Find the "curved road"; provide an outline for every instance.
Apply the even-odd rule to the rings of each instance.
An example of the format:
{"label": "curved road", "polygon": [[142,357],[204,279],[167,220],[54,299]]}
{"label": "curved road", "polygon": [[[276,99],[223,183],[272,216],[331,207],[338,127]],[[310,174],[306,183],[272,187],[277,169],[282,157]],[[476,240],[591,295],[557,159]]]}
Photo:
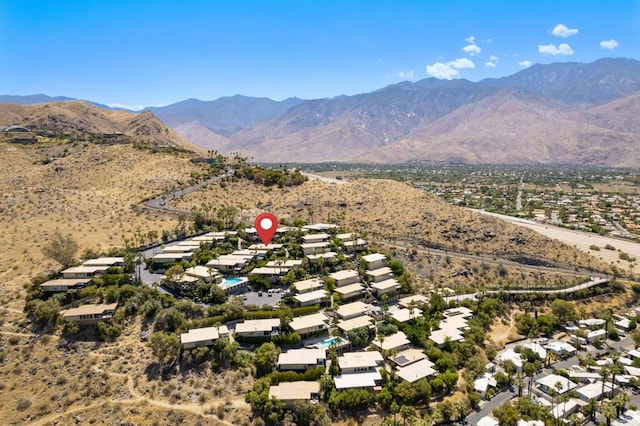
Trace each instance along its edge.
{"label": "curved road", "polygon": [[171,213],[191,213],[190,211],[167,206],[166,201],[178,199],[199,190],[224,178],[233,175],[235,171],[234,169],[229,169],[226,173],[213,177],[195,185],[193,185],[184,189],[165,194],[159,197],[148,200],[143,203],[146,207],[160,210]]}

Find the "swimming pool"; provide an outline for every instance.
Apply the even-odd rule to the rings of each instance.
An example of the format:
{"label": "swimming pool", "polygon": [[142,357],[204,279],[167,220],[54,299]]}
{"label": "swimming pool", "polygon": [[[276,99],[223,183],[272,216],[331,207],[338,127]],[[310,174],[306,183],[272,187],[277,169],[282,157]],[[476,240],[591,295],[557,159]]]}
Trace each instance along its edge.
{"label": "swimming pool", "polygon": [[322,347],[326,348],[331,346],[334,345],[338,345],[344,343],[343,339],[339,337],[332,337],[319,342],[319,343]]}
{"label": "swimming pool", "polygon": [[229,278],[224,278],[219,285],[221,287],[224,289],[227,289],[235,287],[243,284],[244,283],[248,282],[248,279],[244,277],[233,277]]}

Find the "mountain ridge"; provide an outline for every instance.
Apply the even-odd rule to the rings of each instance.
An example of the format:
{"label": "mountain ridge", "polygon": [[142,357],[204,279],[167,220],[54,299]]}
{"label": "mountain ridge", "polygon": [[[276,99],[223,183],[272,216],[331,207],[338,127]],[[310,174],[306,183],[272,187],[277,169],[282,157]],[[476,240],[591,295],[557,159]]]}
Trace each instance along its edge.
{"label": "mountain ridge", "polygon": [[428,78],[414,82],[403,81],[363,94],[311,100],[292,98],[279,102],[264,98],[254,98],[238,95],[211,101],[187,100],[163,107],[150,109],[184,138],[201,147],[227,154],[238,152],[257,161],[277,162],[367,161],[380,162],[431,161],[551,162],[621,166],[639,166],[640,160],[633,152],[640,152],[640,61],[624,58],[603,58],[590,63],[562,62],[543,65],[537,64],[508,76],[472,82],[464,79],[443,80]]}

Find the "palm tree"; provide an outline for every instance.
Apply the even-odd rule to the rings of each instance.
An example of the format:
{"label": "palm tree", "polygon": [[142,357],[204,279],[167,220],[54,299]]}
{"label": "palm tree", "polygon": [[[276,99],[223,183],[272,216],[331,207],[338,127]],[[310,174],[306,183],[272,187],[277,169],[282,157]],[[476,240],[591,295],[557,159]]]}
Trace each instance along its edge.
{"label": "palm tree", "polygon": [[601,410],[602,413],[605,417],[607,426],[610,426],[611,422],[611,418],[612,419],[617,417],[617,413],[616,408],[610,401],[609,399],[602,403]]}
{"label": "palm tree", "polygon": [[617,418],[622,413],[625,411],[626,404],[628,403],[630,399],[629,395],[623,392],[618,394],[613,398],[613,405],[616,407],[617,411]]}
{"label": "palm tree", "polygon": [[602,366],[599,372],[600,377],[601,375],[602,381],[602,389],[600,399],[601,402],[604,398],[605,390],[605,383],[610,375],[609,366],[607,365],[604,366]]}
{"label": "palm tree", "polygon": [[615,351],[612,355],[612,364],[609,365],[610,371],[612,375],[611,388],[611,397],[614,397],[615,391],[615,384],[616,374],[623,374],[624,370],[619,360],[621,354]]}

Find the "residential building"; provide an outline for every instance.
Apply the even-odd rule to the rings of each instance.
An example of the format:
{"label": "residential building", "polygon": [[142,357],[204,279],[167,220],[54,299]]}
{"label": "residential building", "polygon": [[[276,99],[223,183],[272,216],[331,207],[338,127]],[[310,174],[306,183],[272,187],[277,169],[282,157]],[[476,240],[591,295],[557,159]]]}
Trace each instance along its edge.
{"label": "residential building", "polygon": [[374,327],[375,320],[371,317],[367,315],[355,317],[347,320],[342,320],[338,322],[337,326],[343,333],[347,333],[351,331],[356,329],[365,327],[370,328]]}
{"label": "residential building", "polygon": [[125,262],[124,261],[124,257],[99,257],[101,258],[87,260],[87,261],[83,262],[84,266],[116,266],[120,267],[124,266]]}
{"label": "residential building", "polygon": [[334,292],[340,296],[340,301],[351,301],[358,298],[362,298],[365,294],[366,289],[363,284],[357,283],[352,284],[336,288]]}
{"label": "residential building", "polygon": [[82,265],[82,266],[68,268],[62,271],[63,278],[66,279],[91,278],[105,274],[111,266],[106,265],[90,266],[86,266]]}
{"label": "residential building", "polygon": [[434,364],[429,360],[425,358],[404,367],[397,368],[396,375],[407,382],[412,383],[421,379],[431,377],[437,374],[437,371],[433,368]]}
{"label": "residential building", "polygon": [[296,401],[317,401],[319,398],[320,390],[320,386],[319,382],[303,381],[297,381],[295,382],[282,382],[277,385],[270,386],[269,391],[269,399],[277,399],[281,401],[291,408]]}
{"label": "residential building", "polygon": [[429,299],[423,295],[415,294],[416,295],[412,295],[399,299],[397,304],[401,307],[407,308],[411,306],[413,303],[416,307],[422,304],[427,303]]}
{"label": "residential building", "polygon": [[396,280],[392,278],[393,279],[388,279],[371,284],[371,288],[375,293],[377,298],[380,299],[384,295],[391,296],[395,295],[400,287],[400,284]]}
{"label": "residential building", "polygon": [[217,281],[222,278],[221,274],[216,269],[210,268],[203,266],[198,265],[185,270],[184,274],[188,276],[194,277],[208,283]]}
{"label": "residential building", "polygon": [[386,336],[385,335],[383,339],[377,338],[373,340],[372,345],[380,350],[387,351],[400,351],[407,348],[410,344],[410,342],[402,331],[398,331],[392,335]]}
{"label": "residential building", "polygon": [[344,354],[338,358],[338,364],[342,373],[345,374],[377,371],[377,369],[383,364],[383,358],[379,351],[362,351],[358,352],[349,352]]}
{"label": "residential building", "polygon": [[235,335],[239,337],[270,337],[279,334],[280,328],[280,318],[272,318],[270,319],[244,320],[244,322],[236,324],[235,331]]}
{"label": "residential building", "polygon": [[322,304],[328,302],[329,298],[326,291],[323,289],[312,291],[309,292],[295,295],[293,298],[299,306],[310,306],[316,304]]}
{"label": "residential building", "polygon": [[316,242],[312,243],[305,243],[301,244],[301,249],[303,250],[303,254],[306,256],[314,254],[326,253],[330,251],[330,247],[328,242]]}
{"label": "residential building", "polygon": [[421,350],[415,348],[411,348],[400,352],[390,358],[398,367],[404,367],[414,363],[421,360],[426,359],[426,354]]}
{"label": "residential building", "polygon": [[323,233],[316,233],[312,234],[307,234],[302,237],[303,243],[312,243],[325,242],[329,242],[331,237],[329,234]]}
{"label": "residential building", "polygon": [[357,301],[349,304],[341,305],[336,312],[339,318],[344,320],[353,318],[367,314],[369,311],[369,306],[361,301]]}
{"label": "residential building", "polygon": [[118,305],[117,301],[116,303],[106,304],[87,304],[61,312],[65,321],[74,322],[81,326],[90,325],[94,325],[103,320],[110,319],[113,315]]}
{"label": "residential building", "polygon": [[382,267],[380,268],[366,271],[366,274],[370,281],[370,282],[375,283],[393,279],[393,272],[391,268],[387,267]]}
{"label": "residential building", "polygon": [[44,292],[65,292],[74,289],[74,290],[86,287],[90,282],[90,278],[82,278],[66,279],[58,279],[50,280],[40,284],[40,286]]}
{"label": "residential building", "polygon": [[550,374],[545,376],[544,376],[537,380],[535,382],[540,390],[550,396],[552,390],[560,395],[577,388],[577,385],[564,376],[560,376],[555,374]]}
{"label": "residential building", "polygon": [[577,389],[576,392],[581,400],[588,402],[592,398],[597,401],[601,400],[602,397],[607,398],[612,398],[612,390],[611,383],[607,381],[604,386],[604,396],[603,393],[603,384],[601,380],[586,385],[582,387]]}
{"label": "residential building", "polygon": [[384,267],[387,262],[387,258],[384,254],[377,253],[366,255],[361,257],[366,263],[367,267],[365,268],[368,270],[373,270]]}
{"label": "residential building", "polygon": [[335,280],[336,284],[336,287],[340,287],[360,282],[360,277],[358,272],[354,270],[349,269],[347,270],[342,270],[329,274],[329,277]]}
{"label": "residential building", "polygon": [[367,390],[376,388],[382,383],[382,377],[379,371],[347,374],[338,375],[334,377],[334,383],[337,390],[354,389],[363,389]]}
{"label": "residential building", "polygon": [[291,370],[299,370],[303,371],[312,368],[325,366],[326,358],[326,350],[323,348],[302,348],[300,349],[290,349],[287,351],[280,354],[278,360],[278,367],[280,371]]}
{"label": "residential building", "polygon": [[319,312],[311,315],[296,317],[289,323],[289,327],[295,332],[302,337],[305,337],[311,334],[328,331],[329,318],[323,313]]}
{"label": "residential building", "polygon": [[324,281],[320,278],[315,277],[301,281],[294,282],[293,285],[298,293],[299,294],[307,293],[313,291],[324,288]]}
{"label": "residential building", "polygon": [[188,332],[180,334],[181,345],[183,349],[189,349],[202,346],[208,346],[213,345],[213,343],[221,337],[230,335],[226,325],[218,327],[206,327],[191,329]]}

